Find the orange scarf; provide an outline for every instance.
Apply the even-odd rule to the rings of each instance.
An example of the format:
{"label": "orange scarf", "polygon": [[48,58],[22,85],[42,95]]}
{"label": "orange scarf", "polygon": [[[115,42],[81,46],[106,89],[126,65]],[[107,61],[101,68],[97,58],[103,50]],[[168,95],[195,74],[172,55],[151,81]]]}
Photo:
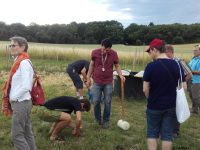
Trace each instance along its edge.
{"label": "orange scarf", "polygon": [[29,59],[29,57],[27,53],[26,52],[22,52],[17,58],[14,63],[12,67],[11,68],[8,80],[5,83],[3,87],[2,108],[2,113],[7,116],[11,116],[12,115],[12,111],[11,106],[9,101],[9,97],[11,85],[12,78],[14,74],[18,68],[22,60]]}

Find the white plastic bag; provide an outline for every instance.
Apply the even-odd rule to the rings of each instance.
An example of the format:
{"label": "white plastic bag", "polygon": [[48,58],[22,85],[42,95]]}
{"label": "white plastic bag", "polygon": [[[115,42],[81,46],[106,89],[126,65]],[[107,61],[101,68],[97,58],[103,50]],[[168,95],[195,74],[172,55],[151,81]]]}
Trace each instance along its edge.
{"label": "white plastic bag", "polygon": [[190,116],[190,112],[187,100],[185,94],[183,87],[179,88],[181,89],[177,89],[176,102],[176,114],[178,122],[181,123],[185,122]]}
{"label": "white plastic bag", "polygon": [[180,75],[180,85],[178,80],[178,86],[176,92],[176,114],[178,122],[181,123],[185,122],[190,116],[190,112],[186,96],[183,88],[182,81],[182,75],[180,66],[178,62],[177,62],[179,67]]}

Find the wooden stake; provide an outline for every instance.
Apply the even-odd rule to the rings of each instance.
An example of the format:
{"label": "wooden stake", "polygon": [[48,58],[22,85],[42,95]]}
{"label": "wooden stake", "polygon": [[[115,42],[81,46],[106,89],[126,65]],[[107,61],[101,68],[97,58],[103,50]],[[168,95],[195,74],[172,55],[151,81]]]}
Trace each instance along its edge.
{"label": "wooden stake", "polygon": [[125,116],[124,103],[124,82],[121,78],[121,117],[123,118]]}

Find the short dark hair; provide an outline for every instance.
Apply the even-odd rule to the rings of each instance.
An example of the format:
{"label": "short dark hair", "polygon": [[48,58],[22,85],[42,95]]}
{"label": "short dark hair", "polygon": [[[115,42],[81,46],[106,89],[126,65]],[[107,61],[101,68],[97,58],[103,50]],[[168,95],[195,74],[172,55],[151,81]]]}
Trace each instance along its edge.
{"label": "short dark hair", "polygon": [[110,39],[108,38],[104,39],[101,41],[101,46],[104,46],[106,48],[111,48],[112,47],[112,43]]}
{"label": "short dark hair", "polygon": [[17,36],[13,36],[15,37],[11,37],[10,40],[18,43],[21,48],[21,46],[25,46],[25,47],[24,51],[27,52],[28,48],[28,44],[27,40],[23,37]]}
{"label": "short dark hair", "polygon": [[155,48],[161,53],[165,53],[166,51],[166,49],[165,44],[166,46],[164,39],[163,41],[163,45],[159,46],[155,46],[154,48]]}
{"label": "short dark hair", "polygon": [[88,99],[80,99],[80,102],[84,104],[83,107],[88,113],[89,109],[90,111],[91,105]]}

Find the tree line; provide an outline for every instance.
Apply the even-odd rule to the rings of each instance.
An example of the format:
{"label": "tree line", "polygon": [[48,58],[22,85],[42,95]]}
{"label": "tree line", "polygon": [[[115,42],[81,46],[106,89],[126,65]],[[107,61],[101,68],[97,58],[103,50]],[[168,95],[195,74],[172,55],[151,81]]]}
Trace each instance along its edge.
{"label": "tree line", "polygon": [[177,23],[173,24],[165,25],[167,24],[160,25],[156,25],[152,22],[149,23],[149,25],[140,25],[133,23],[128,26],[129,27],[124,28],[122,24],[117,21],[112,20],[110,21],[97,21],[86,23],[79,23],[73,22],[69,24],[39,25],[35,23],[31,23],[30,25],[26,26],[20,23],[15,23],[8,25],[4,22],[0,22],[0,40],[7,41],[11,37],[15,35],[26,37],[28,41],[32,42],[45,43],[68,44],[99,44],[103,38],[110,38],[114,44],[138,45],[142,45],[147,44],[154,38],[159,38],[165,40],[168,44],[196,43],[200,42],[200,23],[190,24],[191,25]]}

